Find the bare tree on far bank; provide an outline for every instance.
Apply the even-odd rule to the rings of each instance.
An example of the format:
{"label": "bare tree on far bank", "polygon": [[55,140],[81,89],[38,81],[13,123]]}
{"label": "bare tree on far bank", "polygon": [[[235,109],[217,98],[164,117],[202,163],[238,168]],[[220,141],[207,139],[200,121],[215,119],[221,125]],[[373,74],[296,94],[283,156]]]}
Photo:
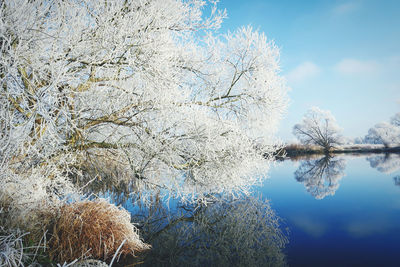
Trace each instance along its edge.
{"label": "bare tree on far bank", "polygon": [[342,144],[342,137],[340,133],[341,129],[338,125],[335,118],[333,116],[330,111],[321,110],[321,109],[317,107],[313,107],[308,110],[303,119],[301,123],[295,125],[293,129],[293,133],[299,140],[302,144],[307,145],[316,145],[320,146],[327,152],[336,145]]}

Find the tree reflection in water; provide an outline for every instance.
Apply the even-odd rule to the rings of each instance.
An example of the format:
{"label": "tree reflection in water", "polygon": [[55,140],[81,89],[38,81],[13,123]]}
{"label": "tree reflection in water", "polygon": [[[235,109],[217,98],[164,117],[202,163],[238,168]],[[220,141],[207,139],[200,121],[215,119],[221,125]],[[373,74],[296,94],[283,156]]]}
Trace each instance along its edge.
{"label": "tree reflection in water", "polygon": [[396,186],[400,186],[400,175],[393,177],[394,182]]}
{"label": "tree reflection in water", "polygon": [[174,211],[169,210],[160,200],[149,207],[144,206],[133,214],[133,221],[137,222],[145,241],[154,247],[144,259],[144,266],[285,266],[285,256],[282,251],[288,240],[279,227],[279,220],[268,203],[258,198],[244,197],[239,199],[228,201],[220,201],[204,206],[188,205],[180,206]]}
{"label": "tree reflection in water", "polygon": [[151,197],[147,196],[143,197],[145,188],[137,185],[136,179],[119,179],[118,175],[111,174],[111,168],[103,170],[96,170],[96,175],[100,178],[93,181],[81,181],[84,186],[84,191],[89,195],[93,194],[110,198],[113,203],[127,207],[132,215],[132,221],[139,228],[141,236],[145,242],[151,244],[152,248],[148,253],[135,258],[126,259],[114,266],[124,266],[140,264],[139,266],[286,266],[286,261],[283,249],[287,243],[286,231],[281,231],[280,220],[270,206],[269,202],[263,200],[259,197],[243,196],[239,198],[231,199],[221,196],[209,197],[214,200],[206,205],[196,204],[177,204],[173,199],[168,206],[163,197],[164,193],[154,193],[153,187]]}
{"label": "tree reflection in water", "polygon": [[382,173],[390,174],[396,171],[400,170],[400,155],[398,154],[385,154],[383,155],[375,156],[371,157],[367,157],[367,161],[369,161],[370,165],[372,168],[376,168],[379,172],[384,172]]}
{"label": "tree reflection in water", "polygon": [[[398,154],[383,154],[385,155],[381,155],[372,157],[367,157],[367,161],[369,161],[370,165],[372,168],[376,168],[379,172],[384,172],[382,173],[390,174],[399,170],[400,170],[400,155]],[[400,186],[400,175],[393,177],[394,183],[396,186]]]}
{"label": "tree reflection in water", "polygon": [[339,183],[340,179],[344,176],[345,163],[345,159],[335,158],[330,156],[326,156],[321,158],[312,160],[312,159],[307,160],[303,161],[294,174],[297,181],[303,183],[307,190],[314,198],[318,199],[322,199],[329,195],[334,195],[340,184]]}

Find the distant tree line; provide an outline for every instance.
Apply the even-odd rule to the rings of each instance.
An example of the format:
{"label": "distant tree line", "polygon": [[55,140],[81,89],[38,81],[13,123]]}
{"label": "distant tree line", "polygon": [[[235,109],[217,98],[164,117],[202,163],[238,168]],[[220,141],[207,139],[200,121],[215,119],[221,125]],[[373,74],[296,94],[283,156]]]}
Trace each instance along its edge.
{"label": "distant tree line", "polygon": [[400,112],[397,113],[391,118],[390,123],[386,122],[382,122],[377,124],[373,127],[369,129],[368,133],[363,139],[359,140],[361,143],[376,144],[382,144],[386,147],[393,145],[400,145]]}
{"label": "distant tree line", "polygon": [[369,129],[368,134],[364,137],[358,137],[350,141],[341,135],[341,129],[338,125],[335,118],[330,111],[324,110],[317,107],[311,107],[304,116],[301,123],[296,124],[293,128],[293,133],[302,145],[314,145],[323,148],[326,153],[336,146],[347,143],[358,144],[383,144],[385,147],[396,146],[400,145],[400,112],[391,117],[390,122],[382,122]]}

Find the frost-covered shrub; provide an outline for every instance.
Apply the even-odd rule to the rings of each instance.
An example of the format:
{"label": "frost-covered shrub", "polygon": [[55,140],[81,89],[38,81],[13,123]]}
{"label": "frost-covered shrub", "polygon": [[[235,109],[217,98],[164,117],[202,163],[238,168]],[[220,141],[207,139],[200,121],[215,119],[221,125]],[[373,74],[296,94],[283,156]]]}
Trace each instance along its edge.
{"label": "frost-covered shrub", "polygon": [[20,231],[19,229],[12,230],[8,230],[1,226],[0,227],[0,266],[6,266],[15,267],[26,266],[25,263],[28,262],[34,262],[35,257],[39,247],[24,247],[24,238],[30,233]]}
{"label": "frost-covered shrub", "polygon": [[19,175],[13,173],[9,170],[5,169],[0,174],[0,207],[3,211],[0,215],[0,220],[3,226],[10,229],[19,228],[31,232],[31,236],[33,235],[40,239],[46,230],[48,225],[55,215],[57,208],[62,202],[62,198],[67,194],[74,191],[73,187],[66,179],[50,179],[42,173],[37,168],[27,173]]}

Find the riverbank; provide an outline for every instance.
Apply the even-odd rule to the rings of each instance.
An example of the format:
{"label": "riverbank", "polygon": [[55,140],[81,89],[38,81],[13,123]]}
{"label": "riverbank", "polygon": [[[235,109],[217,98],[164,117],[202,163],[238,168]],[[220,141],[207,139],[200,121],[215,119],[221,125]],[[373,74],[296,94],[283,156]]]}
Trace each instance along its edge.
{"label": "riverbank", "polygon": [[[356,144],[354,145],[344,145],[333,148],[329,151],[329,154],[358,154],[381,153],[400,153],[400,146],[391,146],[387,147],[383,145],[377,144]],[[322,148],[318,146],[304,145],[294,144],[290,144],[277,151],[276,158],[281,159],[287,157],[291,158],[311,156],[315,155],[317,156],[326,154],[326,151]]]}

